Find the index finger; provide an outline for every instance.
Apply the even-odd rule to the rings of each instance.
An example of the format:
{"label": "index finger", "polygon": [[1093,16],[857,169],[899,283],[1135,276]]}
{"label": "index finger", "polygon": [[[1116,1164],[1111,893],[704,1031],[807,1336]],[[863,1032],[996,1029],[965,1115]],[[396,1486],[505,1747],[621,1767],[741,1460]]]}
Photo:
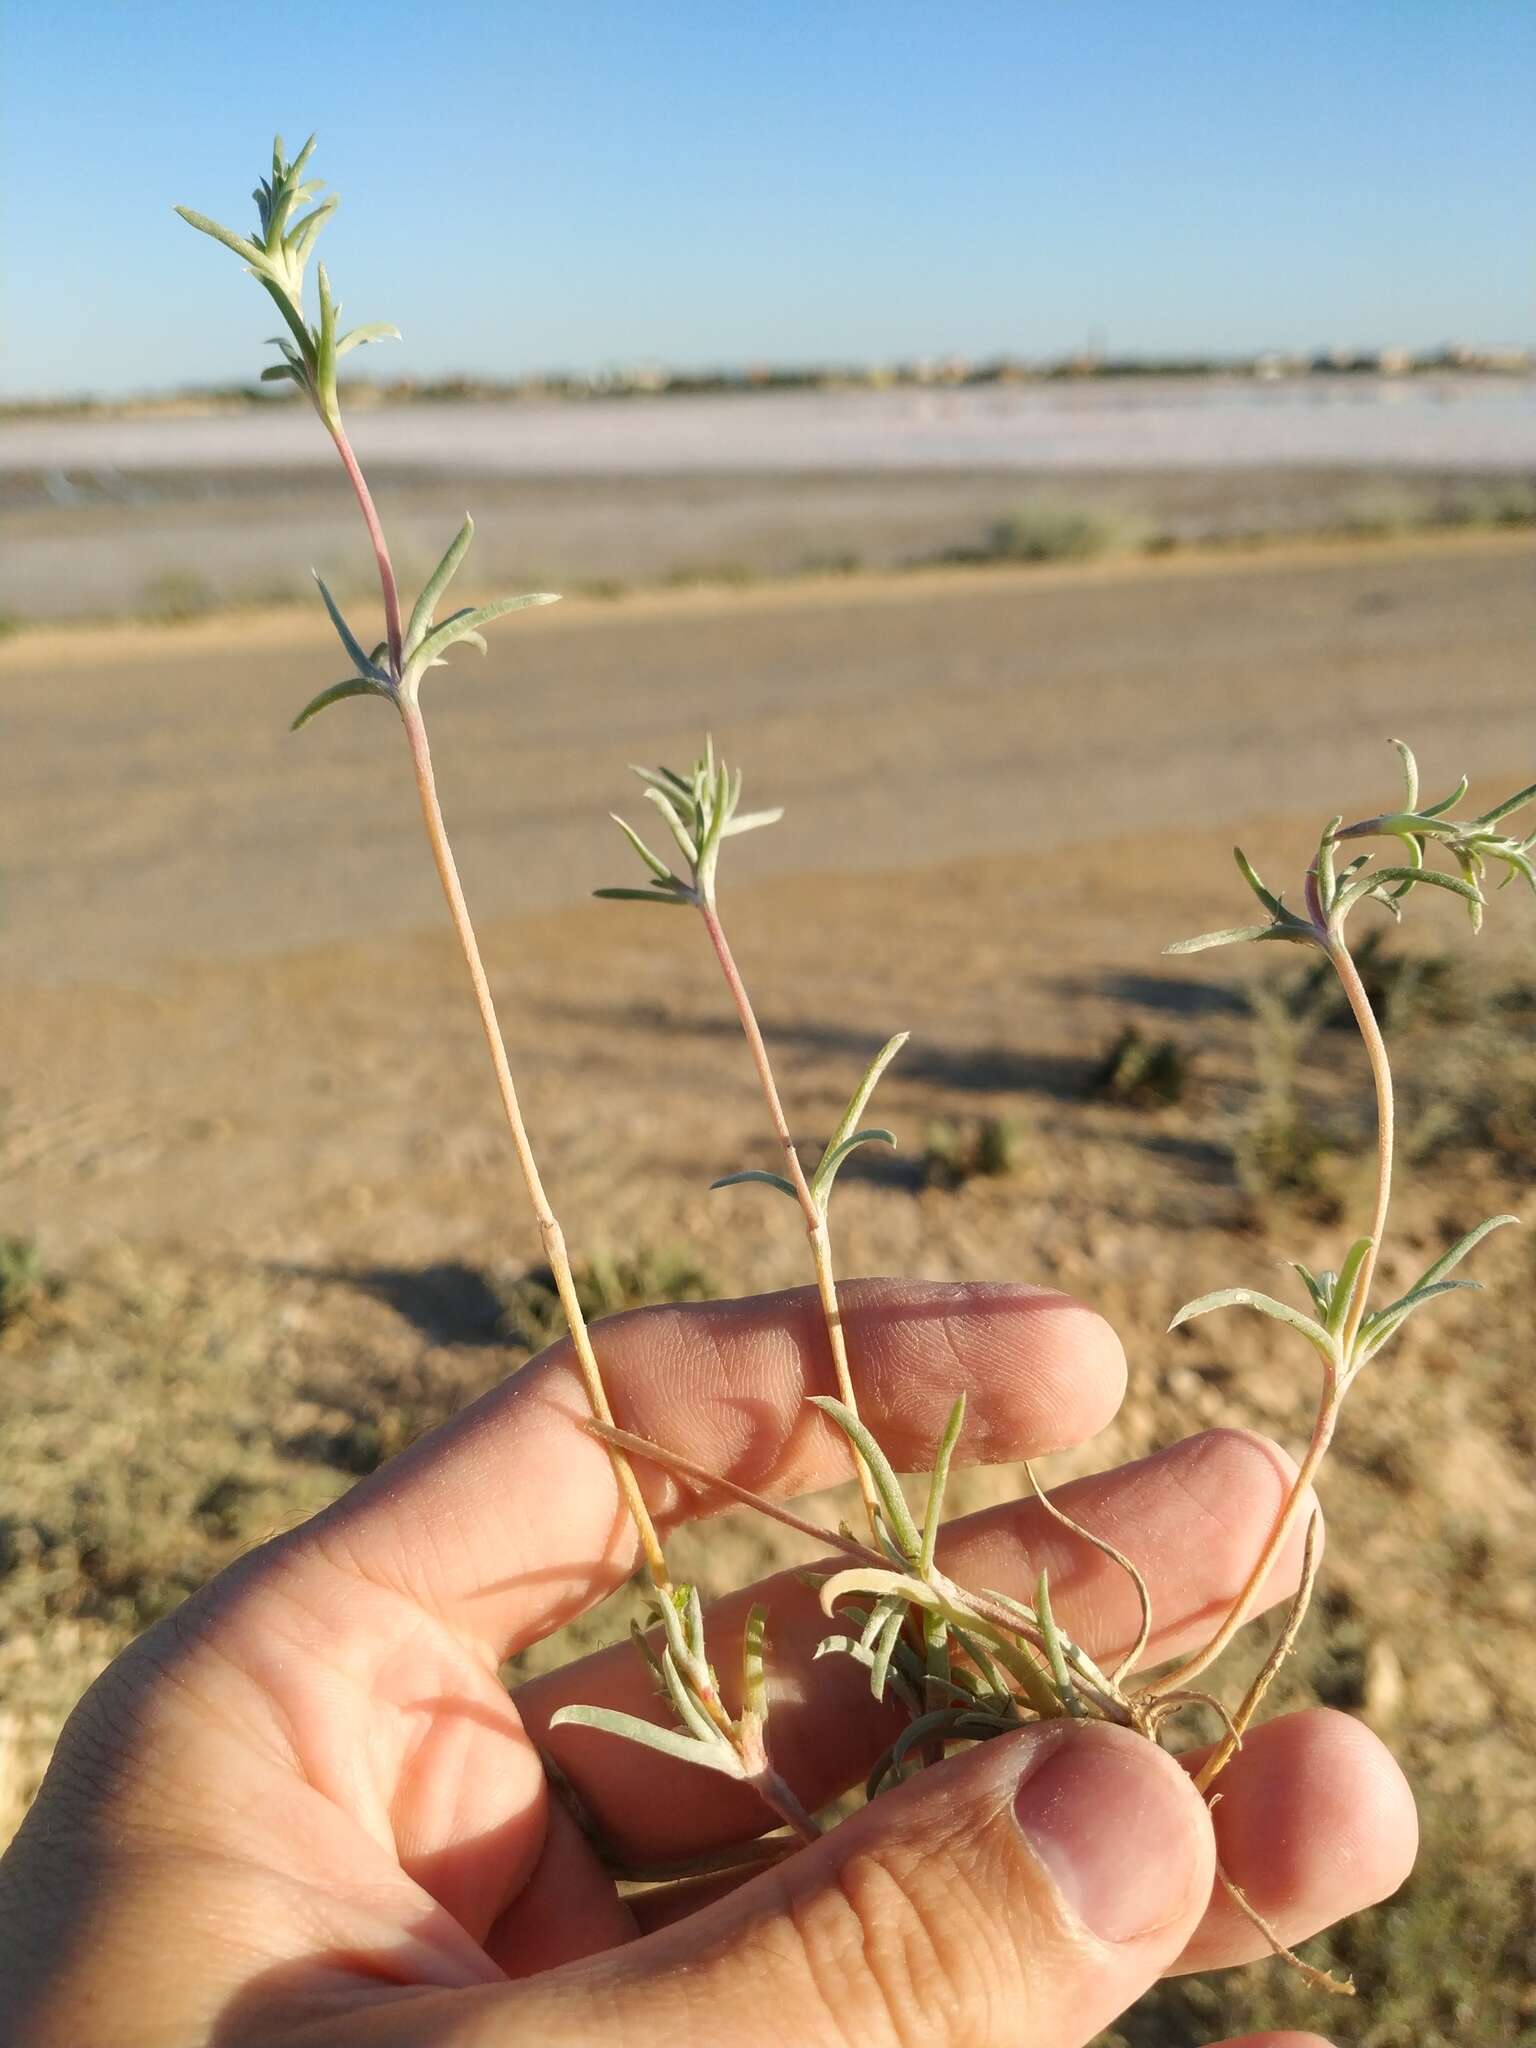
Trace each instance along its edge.
{"label": "index finger", "polygon": [[[602,1598],[636,1568],[639,1550],[604,1448],[583,1427],[588,1410],[569,1344],[558,1345],[385,1467],[293,1539],[406,1596],[500,1661]],[[967,1393],[966,1427],[957,1454],[968,1463],[1004,1462],[1067,1447],[1092,1436],[1116,1411],[1124,1390],[1125,1360],[1116,1336],[1093,1311],[1057,1292],[1019,1286],[862,1280],[839,1288],[860,1410],[898,1468],[929,1465],[956,1394]],[[836,1389],[816,1293],[807,1289],[732,1301],[634,1311],[596,1325],[593,1335],[617,1423],[759,1493],[785,1497],[834,1484],[851,1475],[846,1439],[806,1398]],[[724,1508],[726,1496],[687,1488],[646,1462],[636,1467],[648,1503],[662,1528]]]}

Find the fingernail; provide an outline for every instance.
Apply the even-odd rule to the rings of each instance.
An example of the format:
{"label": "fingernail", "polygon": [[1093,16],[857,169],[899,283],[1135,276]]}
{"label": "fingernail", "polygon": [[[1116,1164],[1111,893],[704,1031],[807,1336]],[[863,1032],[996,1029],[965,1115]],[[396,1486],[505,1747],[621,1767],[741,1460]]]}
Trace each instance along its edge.
{"label": "fingernail", "polygon": [[1166,1762],[1138,1738],[1124,1739],[1085,1730],[1063,1735],[1025,1776],[1015,1793],[1014,1812],[1032,1850],[1072,1912],[1097,1938],[1110,1943],[1130,1942],[1154,1933],[1185,1912],[1195,1860],[1197,1819],[1188,1789],[1173,1777]]}

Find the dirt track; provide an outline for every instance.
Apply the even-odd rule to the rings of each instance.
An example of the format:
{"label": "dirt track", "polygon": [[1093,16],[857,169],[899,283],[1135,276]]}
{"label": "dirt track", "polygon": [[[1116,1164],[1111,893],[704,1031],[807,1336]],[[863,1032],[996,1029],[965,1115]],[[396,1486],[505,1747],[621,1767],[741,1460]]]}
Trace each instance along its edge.
{"label": "dirt track", "polygon": [[[1432,777],[1499,767],[1529,746],[1535,588],[1523,539],[1286,551],[1238,562],[1206,559],[1108,569],[961,572],[561,607],[506,622],[484,666],[471,654],[429,683],[444,797],[473,904],[491,919],[573,901],[624,872],[623,850],[603,814],[633,801],[624,766],[631,758],[687,758],[707,726],[746,768],[753,797],[790,806],[786,827],[743,845],[742,880],[787,871],[912,869],[962,854],[1028,852],[1177,825],[1220,826],[1315,806],[1321,787],[1365,807],[1391,792],[1383,735],[1411,732]],[[385,707],[353,704],[290,739],[286,719],[341,670],[323,618],[293,616],[26,636],[0,651],[9,792],[0,828],[0,972],[10,983],[141,981],[166,960],[214,961],[438,928],[436,886],[407,829],[408,787]]]}

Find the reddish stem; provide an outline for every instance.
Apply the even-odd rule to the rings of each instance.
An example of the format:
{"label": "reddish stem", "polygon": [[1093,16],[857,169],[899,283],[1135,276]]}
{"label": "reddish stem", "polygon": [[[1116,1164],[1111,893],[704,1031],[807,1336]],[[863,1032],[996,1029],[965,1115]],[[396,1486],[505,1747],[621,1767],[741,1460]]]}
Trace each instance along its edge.
{"label": "reddish stem", "polygon": [[382,593],[391,673],[398,682],[403,670],[403,638],[398,587],[382,525],[368,485],[340,422],[331,431],[333,440],[356,494],[374,552]]}

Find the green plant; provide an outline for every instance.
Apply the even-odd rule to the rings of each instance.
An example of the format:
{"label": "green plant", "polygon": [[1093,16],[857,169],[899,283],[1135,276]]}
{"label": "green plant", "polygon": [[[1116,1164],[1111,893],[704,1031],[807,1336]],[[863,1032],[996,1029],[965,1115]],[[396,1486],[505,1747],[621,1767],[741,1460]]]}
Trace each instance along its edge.
{"label": "green plant", "polygon": [[[699,1264],[683,1251],[639,1251],[625,1256],[593,1255],[573,1268],[578,1302],[589,1320],[641,1306],[708,1299],[712,1291],[708,1275]],[[507,1290],[503,1322],[508,1334],[534,1351],[560,1337],[565,1325],[554,1274],[546,1266],[520,1276]]]}
{"label": "green plant", "polygon": [[148,579],[143,586],[142,605],[146,614],[157,622],[173,624],[184,623],[208,613],[215,603],[214,592],[205,579],[195,571],[178,568],[169,568]]}
{"label": "green plant", "polygon": [[1006,562],[1044,562],[1089,560],[1106,552],[1120,541],[1120,531],[1112,520],[1090,510],[1043,500],[1024,504],[992,523],[982,553],[983,559]]}
{"label": "green plant", "polygon": [[[1146,1583],[1135,1562],[1039,1492],[1042,1509],[1126,1572],[1141,1604],[1137,1640],[1108,1672],[1060,1627],[1045,1571],[1027,1602],[957,1584],[941,1567],[937,1548],[951,1463],[965,1422],[964,1396],[954,1401],[936,1450],[921,1517],[857,1407],[834,1265],[829,1212],[840,1168],[859,1146],[896,1140],[863,1120],[872,1095],[907,1034],[892,1036],[872,1060],[810,1168],[800,1159],[765,1042],[719,912],[718,869],[726,840],[777,821],[778,810],[742,813],[740,779],[708,747],[689,771],[636,770],[677,852],[664,861],[628,823],[617,822],[648,876],[645,886],[600,890],[603,896],[694,911],[700,918],[749,1052],[776,1146],[776,1165],[727,1172],[715,1186],[761,1185],[790,1200],[805,1231],[838,1392],[812,1402],[844,1435],[863,1499],[865,1534],[827,1529],[658,1445],[615,1428],[587,1316],[635,1284],[620,1263],[581,1287],[533,1153],[438,802],[418,690],[425,673],[495,616],[549,600],[541,593],[435,616],[473,535],[467,518],[406,619],[379,516],[342,424],[335,364],[349,348],[394,330],[374,326],[337,337],[337,310],[322,268],[316,324],[303,313],[304,267],[334,200],[294,219],[318,189],[301,181],[312,143],[290,164],[279,142],[258,198],[259,234],[247,240],[192,214],[191,224],[237,250],[278,305],[289,331],[271,374],[292,380],[312,401],[349,476],[375,551],[385,635],[367,652],[322,584],[321,593],[353,670],[299,713],[295,727],[343,697],[382,696],[401,719],[427,837],[468,973],[548,1268],[587,1391],[593,1434],[606,1443],[651,1576],[657,1633],[636,1642],[674,1719],[670,1725],[597,1707],[566,1707],[556,1717],[621,1736],[745,1782],[803,1839],[820,1831],[773,1768],[769,1745],[765,1610],[754,1608],[745,1627],[739,1711],[729,1712],[708,1653],[698,1588],[674,1583],[629,1461],[637,1457],[695,1479],[814,1539],[840,1560],[819,1587],[830,1629],[820,1653],[849,1656],[866,1671],[871,1693],[904,1709],[905,1724],[872,1769],[870,1795],[942,1761],[947,1751],[1042,1719],[1101,1719],[1155,1740],[1191,1706],[1215,1710],[1227,1732],[1196,1778],[1204,1792],[1218,1780],[1294,1643],[1316,1582],[1318,1519],[1309,1521],[1300,1588],[1276,1642],[1233,1713],[1195,1683],[1238,1633],[1303,1509],[1352,1383],[1424,1304],[1472,1282],[1448,1277],[1490,1232],[1515,1219],[1496,1215],[1463,1234],[1396,1300],[1374,1305],[1371,1291],[1391,1200],[1395,1109],[1385,1042],[1345,933],[1352,911],[1369,900],[1397,917],[1412,890],[1430,885],[1460,897],[1480,926],[1490,864],[1536,886],[1530,839],[1511,838],[1503,823],[1536,797],[1536,784],[1478,816],[1455,818],[1466,784],[1437,804],[1421,805],[1415,757],[1399,742],[1405,791],[1397,809],[1348,825],[1336,816],[1322,832],[1297,913],[1266,888],[1240,851],[1237,864],[1264,910],[1263,921],[1206,934],[1168,949],[1183,953],[1231,943],[1280,941],[1316,950],[1337,978],[1369,1056],[1378,1125],[1376,1192],[1369,1224],[1330,1273],[1297,1266],[1308,1304],[1300,1309],[1243,1286],[1223,1289],[1185,1305],[1171,1327],[1228,1306],[1252,1308],[1303,1336],[1322,1362],[1322,1393],[1301,1469],[1247,1582],[1201,1648],[1161,1676],[1137,1679],[1154,1621]],[[1231,1886],[1232,1896],[1283,1954],[1282,1944]],[[1034,540],[1016,535],[1008,542],[1033,559]],[[1313,1982],[1347,1989],[1298,1963]]]}
{"label": "green plant", "polygon": [[1233,1151],[1239,1182],[1257,1208],[1278,1201],[1329,1222],[1337,1215],[1337,1199],[1327,1173],[1330,1138],[1303,1098],[1300,1083],[1302,1054],[1312,1037],[1319,1004],[1315,995],[1301,1008],[1284,992],[1259,984],[1249,992],[1259,1089],[1257,1106],[1238,1134]]}
{"label": "green plant", "polygon": [[1134,1024],[1127,1024],[1108,1048],[1089,1079],[1089,1092],[1098,1097],[1130,1107],[1157,1107],[1174,1103],[1182,1097],[1189,1079],[1189,1057],[1174,1039],[1148,1037]]}
{"label": "green plant", "polygon": [[[337,204],[303,175],[315,145],[313,136],[290,162],[280,137],[274,140],[271,174],[255,188],[258,229],[245,237],[185,208],[176,209],[190,225],[235,251],[274,301],[288,331],[275,339],[283,360],[263,371],[263,379],[291,381],[307,396],[332,440],[354,492],[372,545],[382,601],[385,634],[370,648],[356,635],[318,574],[320,594],[352,667],[350,674],[315,697],[292,722],[295,731],[332,704],[362,695],[390,702],[401,720],[428,843],[472,987],[506,1122],[595,1422],[612,1427],[613,1415],[564,1238],[527,1131],[488,981],[440,807],[419,690],[423,678],[463,641],[485,650],[481,627],[508,613],[553,602],[553,594],[538,592],[460,608],[438,623],[437,610],[470,545],[475,528],[468,515],[406,617],[384,527],[342,421],[336,366],[355,347],[398,334],[393,325],[378,323],[338,333],[339,310],[323,263],[317,267],[318,318],[311,323],[305,309],[305,272],[319,234]],[[734,1720],[727,1712],[705,1652],[697,1592],[671,1582],[660,1539],[625,1451],[610,1441],[609,1456],[649,1571],[667,1644],[660,1666],[689,1735],[676,1737],[714,1765],[756,1786],[773,1808],[804,1834],[815,1830],[769,1763],[762,1732],[763,1692],[760,1624],[744,1687],[745,1706]]]}
{"label": "green plant", "polygon": [[0,1237],[0,1330],[24,1313],[44,1290],[45,1279],[41,1256],[35,1241],[30,1238],[8,1235]]}
{"label": "green plant", "polygon": [[952,1192],[976,1178],[1007,1178],[1020,1171],[1025,1159],[1026,1132],[1018,1120],[1006,1117],[986,1116],[966,1121],[935,1119],[927,1128],[921,1164],[924,1184]]}

